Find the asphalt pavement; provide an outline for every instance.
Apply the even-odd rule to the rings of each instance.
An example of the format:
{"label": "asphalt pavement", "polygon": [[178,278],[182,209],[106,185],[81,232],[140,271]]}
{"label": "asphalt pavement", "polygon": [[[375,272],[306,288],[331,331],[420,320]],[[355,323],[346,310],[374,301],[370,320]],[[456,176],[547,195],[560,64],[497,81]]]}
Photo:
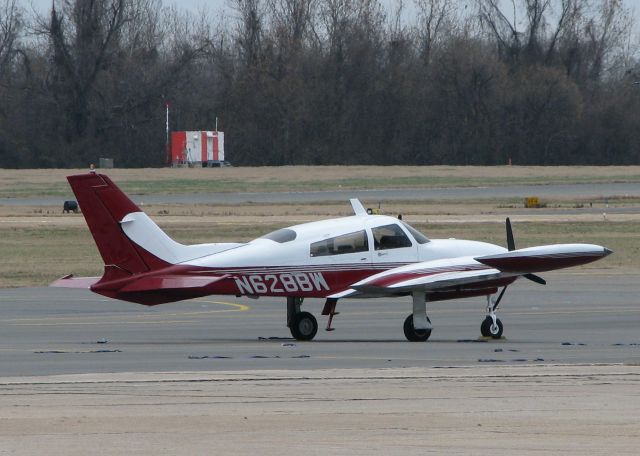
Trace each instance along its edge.
{"label": "asphalt pavement", "polygon": [[428,305],[428,313],[435,327],[430,340],[425,343],[408,343],[403,336],[402,323],[412,308],[409,299],[344,300],[338,304],[339,315],[334,319],[335,332],[325,332],[326,317],[321,317],[322,300],[308,300],[303,307],[315,314],[321,327],[314,342],[293,341],[285,324],[285,303],[280,299],[264,298],[256,300],[217,296],[148,308],[143,306],[107,299],[86,290],[37,288],[0,289],[0,377],[13,376],[113,372],[156,372],[285,369],[441,367],[565,363],[640,363],[640,282],[638,275],[617,273],[604,270],[577,270],[544,274],[549,285],[542,286],[522,280],[511,286],[504,297],[499,315],[505,325],[504,340],[489,341],[479,338],[479,327],[484,315],[485,302],[483,298],[438,302]]}
{"label": "asphalt pavement", "polygon": [[[604,199],[618,197],[640,197],[640,185],[636,183],[595,183],[589,184],[516,185],[475,187],[464,187],[401,189],[346,190],[338,189],[332,191],[239,193],[204,193],[160,195],[156,194],[144,195],[130,195],[136,203],[152,204],[211,203],[237,204],[244,203],[306,203],[324,201],[346,201],[351,198],[358,198],[366,202],[387,201],[439,201],[524,198],[530,196],[536,196],[540,198],[555,198],[583,200],[588,199]],[[57,206],[66,199],[74,199],[70,189],[68,197],[4,198],[0,198],[0,205]]]}

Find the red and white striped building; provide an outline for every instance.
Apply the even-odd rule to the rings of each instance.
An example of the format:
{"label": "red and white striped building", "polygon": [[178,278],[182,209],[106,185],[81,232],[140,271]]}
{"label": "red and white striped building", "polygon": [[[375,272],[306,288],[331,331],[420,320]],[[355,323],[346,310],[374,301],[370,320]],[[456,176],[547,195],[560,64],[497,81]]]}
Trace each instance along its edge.
{"label": "red and white striped building", "polygon": [[224,161],[224,133],[220,131],[176,131],[171,133],[171,165],[175,166],[180,165],[203,166],[220,166]]}

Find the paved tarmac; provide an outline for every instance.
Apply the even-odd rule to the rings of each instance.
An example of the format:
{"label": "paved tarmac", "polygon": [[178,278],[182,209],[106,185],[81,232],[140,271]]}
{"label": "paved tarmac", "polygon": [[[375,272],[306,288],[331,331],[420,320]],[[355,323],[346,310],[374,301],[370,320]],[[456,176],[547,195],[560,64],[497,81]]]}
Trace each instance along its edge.
{"label": "paved tarmac", "polygon": [[[588,184],[518,185],[475,187],[453,187],[445,188],[346,190],[298,192],[252,193],[212,193],[157,195],[132,195],[132,199],[137,203],[153,204],[170,203],[168,204],[194,203],[203,204],[223,201],[226,205],[252,202],[257,203],[306,203],[322,201],[346,201],[350,198],[358,198],[366,202],[385,201],[424,201],[431,200],[444,201],[455,200],[508,199],[535,196],[542,198],[558,198],[567,199],[574,198],[578,200],[612,198],[616,196],[631,197],[640,197],[640,185],[636,183],[596,183]],[[10,198],[0,198],[0,205],[57,206],[65,199],[74,199],[70,190],[68,197]]]}
{"label": "paved tarmac", "polygon": [[[15,376],[110,372],[157,372],[286,369],[444,367],[569,363],[640,363],[640,281],[638,276],[602,270],[576,270],[544,274],[549,284],[545,287],[522,280],[511,286],[505,296],[499,315],[505,326],[505,340],[479,341],[479,327],[484,315],[485,301],[481,298],[432,303],[428,312],[436,328],[428,343],[408,343],[404,338],[401,324],[412,308],[409,299],[345,300],[339,303],[334,332],[320,330],[314,342],[292,341],[285,325],[285,304],[281,300],[266,298],[258,300],[212,297],[148,308],[143,306],[107,299],[84,290],[29,288],[0,290],[0,377]],[[327,318],[320,316],[322,301],[310,299],[303,306],[314,313],[323,328]]]}
{"label": "paved tarmac", "polygon": [[[485,305],[481,298],[433,303],[429,312],[436,329],[428,343],[405,342],[401,325],[411,306],[408,299],[340,301],[335,333],[320,331],[315,341],[303,343],[291,340],[284,324],[285,303],[272,299],[253,300],[213,297],[151,308],[105,299],[84,290],[32,288],[0,289],[0,455],[86,455],[150,454],[179,456],[196,454],[275,455],[302,453],[310,455],[459,455],[464,454],[637,455],[640,363],[640,277],[606,270],[576,270],[544,274],[549,284],[544,287],[525,281],[512,285],[505,296],[500,316],[505,325],[505,340],[493,341],[477,339]],[[319,316],[322,303],[316,299],[303,305]]]}
{"label": "paved tarmac", "polygon": [[640,431],[638,424],[640,373],[639,365],[492,366],[449,369],[408,368],[390,369],[285,370],[147,374],[101,374],[40,377],[0,378],[0,455],[46,455],[50,456],[121,455],[185,456],[200,455],[363,455],[490,455],[637,456]]}

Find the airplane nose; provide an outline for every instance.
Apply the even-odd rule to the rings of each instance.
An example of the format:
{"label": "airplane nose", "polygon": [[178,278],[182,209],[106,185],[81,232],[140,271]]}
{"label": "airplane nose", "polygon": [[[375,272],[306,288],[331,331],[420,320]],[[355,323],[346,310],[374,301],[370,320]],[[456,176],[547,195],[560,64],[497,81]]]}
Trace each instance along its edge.
{"label": "airplane nose", "polygon": [[606,256],[612,253],[613,253],[613,251],[605,247],[603,248],[604,252],[604,256]]}

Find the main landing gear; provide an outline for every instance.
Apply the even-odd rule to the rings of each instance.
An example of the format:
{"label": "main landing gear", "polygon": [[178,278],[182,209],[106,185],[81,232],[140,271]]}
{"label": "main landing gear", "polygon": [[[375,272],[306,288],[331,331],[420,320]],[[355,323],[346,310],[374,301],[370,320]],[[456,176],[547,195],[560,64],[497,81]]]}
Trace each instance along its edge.
{"label": "main landing gear", "polygon": [[[426,341],[430,337],[432,329],[416,329],[413,322],[413,314],[411,314],[405,319],[403,327],[404,333],[408,341],[415,342],[422,342]],[[430,320],[427,316],[427,321],[430,326],[431,324]]]}
{"label": "main landing gear", "polygon": [[[296,340],[307,341],[312,340],[317,333],[318,325],[316,318],[311,313],[299,310],[304,299],[300,297],[287,297],[287,325],[290,329],[292,335]],[[333,331],[332,323],[334,316],[339,314],[336,310],[337,298],[327,298],[322,314],[329,317],[327,322],[326,331]]]}
{"label": "main landing gear", "polygon": [[316,335],[318,328],[318,324],[316,318],[310,313],[305,311],[301,311],[300,308],[304,298],[296,297],[287,297],[287,325],[290,329],[292,335],[296,340],[307,341],[312,340]]}
{"label": "main landing gear", "polygon": [[431,322],[426,313],[426,293],[423,291],[416,291],[412,293],[413,303],[413,313],[406,318],[403,327],[405,336],[409,342],[423,342],[429,339],[432,331],[432,327]]}

